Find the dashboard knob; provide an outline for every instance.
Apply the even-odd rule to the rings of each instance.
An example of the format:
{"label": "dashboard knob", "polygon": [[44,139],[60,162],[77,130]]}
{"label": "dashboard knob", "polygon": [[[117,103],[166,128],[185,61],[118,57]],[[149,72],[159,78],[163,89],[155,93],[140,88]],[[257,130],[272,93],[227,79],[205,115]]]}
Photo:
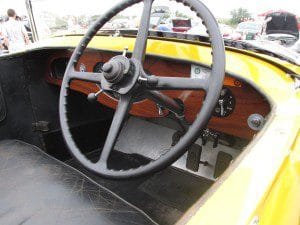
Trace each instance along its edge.
{"label": "dashboard knob", "polygon": [[248,126],[253,130],[258,131],[262,129],[265,123],[265,119],[262,115],[258,114],[253,114],[249,116],[247,122],[248,122]]}

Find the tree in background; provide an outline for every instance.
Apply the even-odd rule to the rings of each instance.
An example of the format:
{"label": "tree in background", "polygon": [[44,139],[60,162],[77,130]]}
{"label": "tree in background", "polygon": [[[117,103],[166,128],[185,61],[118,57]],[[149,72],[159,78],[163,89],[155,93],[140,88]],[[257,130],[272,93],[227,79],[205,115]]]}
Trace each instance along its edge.
{"label": "tree in background", "polygon": [[231,25],[231,20],[227,18],[219,18],[217,19],[218,23],[223,24],[225,24],[231,26],[232,24]]}
{"label": "tree in background", "polygon": [[241,8],[237,8],[239,9],[235,9],[230,12],[231,16],[230,23],[232,25],[236,25],[244,21],[251,19],[251,15],[247,9]]}
{"label": "tree in background", "polygon": [[191,17],[181,12],[177,11],[176,10],[175,15],[177,18],[191,19],[189,18]]}

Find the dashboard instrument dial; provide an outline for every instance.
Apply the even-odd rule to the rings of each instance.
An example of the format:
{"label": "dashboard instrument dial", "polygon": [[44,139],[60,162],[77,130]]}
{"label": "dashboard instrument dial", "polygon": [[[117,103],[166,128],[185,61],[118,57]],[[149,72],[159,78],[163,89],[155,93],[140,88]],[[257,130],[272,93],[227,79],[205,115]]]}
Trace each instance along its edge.
{"label": "dashboard instrument dial", "polygon": [[231,91],[227,88],[223,88],[220,95],[219,99],[214,111],[213,115],[216,117],[226,117],[233,113],[235,106],[235,99]]}
{"label": "dashboard instrument dial", "polygon": [[100,62],[96,63],[93,69],[93,72],[96,73],[102,73],[103,72],[102,68],[104,64],[103,62]]}
{"label": "dashboard instrument dial", "polygon": [[64,75],[67,65],[69,61],[69,58],[65,57],[61,57],[63,58],[58,58],[53,60],[51,63],[51,76],[56,79],[62,79]]}

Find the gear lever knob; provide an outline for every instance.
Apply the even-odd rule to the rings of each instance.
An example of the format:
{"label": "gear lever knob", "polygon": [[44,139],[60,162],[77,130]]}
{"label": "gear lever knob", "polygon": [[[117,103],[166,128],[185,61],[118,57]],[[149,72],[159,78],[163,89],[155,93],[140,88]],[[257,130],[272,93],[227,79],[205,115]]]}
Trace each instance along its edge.
{"label": "gear lever knob", "polygon": [[102,90],[101,90],[96,93],[92,93],[88,94],[88,98],[87,96],[88,101],[92,103],[97,101],[98,96],[104,91]]}

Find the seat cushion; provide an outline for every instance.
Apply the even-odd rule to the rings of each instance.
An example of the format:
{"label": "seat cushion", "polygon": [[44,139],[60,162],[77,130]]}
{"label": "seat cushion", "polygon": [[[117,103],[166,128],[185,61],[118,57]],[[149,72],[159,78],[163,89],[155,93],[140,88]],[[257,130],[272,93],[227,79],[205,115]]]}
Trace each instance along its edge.
{"label": "seat cushion", "polygon": [[82,225],[103,224],[107,225],[112,224],[122,225],[137,224],[154,224],[156,223],[140,210],[103,187],[98,185],[82,173],[44,153],[41,149],[17,140],[6,140],[0,142],[0,224],[70,224],[74,225],[78,224]]}

